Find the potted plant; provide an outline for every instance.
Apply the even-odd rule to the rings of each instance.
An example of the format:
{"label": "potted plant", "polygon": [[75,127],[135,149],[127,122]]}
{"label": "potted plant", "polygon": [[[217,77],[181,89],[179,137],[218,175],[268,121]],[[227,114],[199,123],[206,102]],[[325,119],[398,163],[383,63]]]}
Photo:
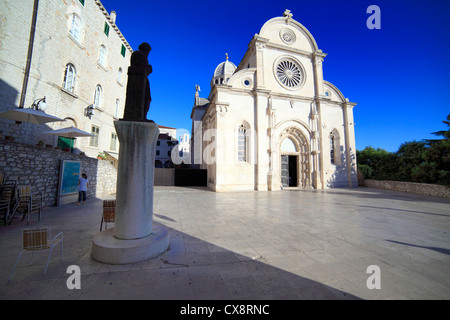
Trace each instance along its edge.
{"label": "potted plant", "polygon": [[106,160],[106,154],[103,152],[99,152],[98,157],[97,155],[97,159],[102,160]]}
{"label": "potted plant", "polygon": [[37,146],[41,146],[40,147],[44,146],[44,141],[43,140],[39,140],[37,144]]}

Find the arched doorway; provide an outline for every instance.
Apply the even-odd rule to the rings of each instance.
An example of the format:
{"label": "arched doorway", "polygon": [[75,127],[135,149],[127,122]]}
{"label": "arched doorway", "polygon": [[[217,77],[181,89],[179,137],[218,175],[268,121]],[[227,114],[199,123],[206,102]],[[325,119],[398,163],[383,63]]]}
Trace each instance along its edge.
{"label": "arched doorway", "polygon": [[298,165],[299,155],[296,149],[294,142],[288,137],[282,141],[280,148],[281,160],[281,183],[283,187],[298,187],[299,182],[298,179]]}
{"label": "arched doorway", "polygon": [[281,181],[281,185],[283,188],[292,187],[298,187],[305,188],[311,186],[310,171],[310,154],[308,141],[300,130],[294,127],[292,127],[283,131],[280,137],[279,153],[280,157],[280,170],[279,172]]}

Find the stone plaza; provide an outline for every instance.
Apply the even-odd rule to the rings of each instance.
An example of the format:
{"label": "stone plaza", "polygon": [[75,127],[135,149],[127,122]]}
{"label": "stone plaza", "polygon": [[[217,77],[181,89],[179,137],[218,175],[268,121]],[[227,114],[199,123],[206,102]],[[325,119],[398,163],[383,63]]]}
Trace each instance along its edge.
{"label": "stone plaza", "polygon": [[[430,299],[437,300],[450,299],[450,199],[366,188],[318,190],[287,190],[276,192],[259,192],[255,191],[216,193],[204,188],[154,187],[154,224],[164,225],[170,232],[170,248],[163,255],[143,262],[121,265],[109,265],[96,262],[91,257],[91,240],[100,228],[103,199],[113,199],[113,196],[89,199],[84,206],[70,205],[45,208],[40,223],[32,215],[28,227],[43,225],[51,227],[54,234],[62,231],[64,235],[63,260],[59,260],[59,247],[55,248],[46,275],[43,274],[48,252],[36,253],[33,265],[29,265],[31,253],[24,252],[10,283],[8,279],[21,248],[21,230],[28,226],[18,218],[9,226],[0,226],[0,269],[0,299],[92,299],[219,300],[366,299]],[[77,265],[81,270],[80,289],[68,289],[68,266]],[[368,266],[378,266],[380,289],[368,289],[368,279],[373,276],[368,270]]]}

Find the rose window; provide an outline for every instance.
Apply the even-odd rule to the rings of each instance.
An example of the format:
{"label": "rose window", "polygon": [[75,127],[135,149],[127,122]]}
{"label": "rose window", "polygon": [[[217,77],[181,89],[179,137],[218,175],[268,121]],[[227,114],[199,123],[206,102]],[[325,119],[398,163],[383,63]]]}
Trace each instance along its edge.
{"label": "rose window", "polygon": [[303,75],[302,70],[298,64],[291,60],[283,60],[279,62],[276,68],[276,76],[280,83],[285,86],[289,88],[295,88],[301,85],[303,80]]}
{"label": "rose window", "polygon": [[280,32],[280,37],[285,44],[291,45],[295,43],[296,39],[295,33],[291,30],[289,29],[282,29]]}

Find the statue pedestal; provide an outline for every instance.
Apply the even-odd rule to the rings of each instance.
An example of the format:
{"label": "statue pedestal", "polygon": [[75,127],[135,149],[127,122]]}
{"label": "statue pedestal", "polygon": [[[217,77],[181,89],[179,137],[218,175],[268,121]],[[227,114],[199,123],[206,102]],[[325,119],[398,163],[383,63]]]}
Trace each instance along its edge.
{"label": "statue pedestal", "polygon": [[153,226],[153,198],[154,176],[155,148],[159,133],[156,123],[131,121],[116,121],[115,125],[120,145],[116,197],[115,224],[114,228],[108,229],[95,235],[92,244],[91,257],[100,262],[111,264],[127,264],[146,260],[158,256],[167,250],[169,245],[169,237],[167,229],[162,226]]}

